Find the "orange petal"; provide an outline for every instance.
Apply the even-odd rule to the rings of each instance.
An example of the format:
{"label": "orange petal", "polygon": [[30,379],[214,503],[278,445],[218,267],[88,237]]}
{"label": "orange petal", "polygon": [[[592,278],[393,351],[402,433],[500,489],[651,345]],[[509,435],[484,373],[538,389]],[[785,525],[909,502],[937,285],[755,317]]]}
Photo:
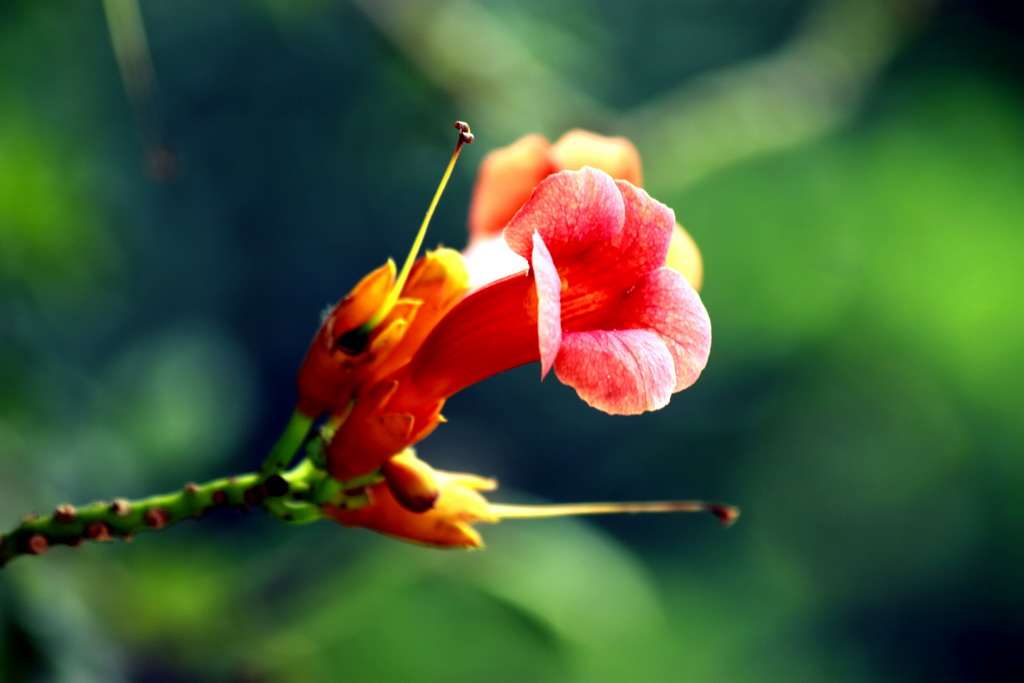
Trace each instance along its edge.
{"label": "orange petal", "polygon": [[604,171],[616,179],[625,180],[636,186],[642,186],[642,173],[640,156],[632,142],[622,137],[608,137],[577,129],[566,133],[552,146],[551,155],[558,170],[578,170],[587,165]]}
{"label": "orange petal", "polygon": [[368,321],[380,307],[394,283],[396,275],[396,265],[390,258],[387,263],[364,277],[343,300],[338,303],[329,313],[326,323],[330,323],[335,335],[342,335],[361,326]]}
{"label": "orange petal", "polygon": [[549,174],[556,170],[549,156],[550,144],[544,137],[534,134],[522,138],[508,147],[500,148],[488,154],[482,162],[473,194],[469,216],[471,240],[482,239],[499,233],[528,198],[536,185]]}
{"label": "orange petal", "polygon": [[406,364],[441,317],[463,297],[469,286],[467,269],[462,255],[455,250],[443,248],[427,253],[413,266],[396,309],[400,307],[403,301],[415,301],[417,308],[414,316],[404,316],[411,321],[395,349],[379,361],[373,369],[372,379],[382,379],[392,375],[400,368]]}
{"label": "orange petal", "polygon": [[347,340],[346,335],[366,323],[381,306],[395,280],[396,270],[394,262],[389,260],[385,265],[375,270],[362,279],[345,298],[340,301],[330,310],[314,337],[297,377],[299,392],[298,411],[316,418],[323,412],[344,406],[350,400],[352,392],[365,375],[365,365],[359,357],[365,348],[354,348],[355,341],[362,345],[366,340]]}
{"label": "orange petal", "polygon": [[397,501],[408,510],[414,512],[423,512],[432,508],[440,495],[440,491],[431,468],[424,462],[413,455],[410,449],[389,459],[382,468],[386,483]]}
{"label": "orange petal", "polygon": [[681,273],[695,290],[699,291],[701,287],[703,278],[703,265],[701,253],[692,237],[680,224],[676,223],[669,247],[665,265]]}

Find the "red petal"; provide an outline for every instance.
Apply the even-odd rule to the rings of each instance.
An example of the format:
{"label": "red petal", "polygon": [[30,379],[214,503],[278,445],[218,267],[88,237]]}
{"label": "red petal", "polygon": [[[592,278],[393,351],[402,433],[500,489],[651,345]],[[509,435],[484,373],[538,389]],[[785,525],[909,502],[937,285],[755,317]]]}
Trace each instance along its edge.
{"label": "red petal", "polygon": [[400,382],[399,393],[392,405],[399,407],[447,397],[474,383],[505,370],[538,360],[539,356],[536,326],[537,303],[533,280],[524,272],[492,283],[473,292],[451,309],[430,333],[407,367],[405,380]]}
{"label": "red petal", "polygon": [[628,296],[623,315],[625,326],[649,329],[657,333],[664,341],[673,358],[676,377],[674,392],[678,392],[694,383],[707,363],[711,342],[711,329],[708,314],[696,291],[692,288],[684,276],[672,269],[665,267],[653,271],[644,276]]}
{"label": "red petal", "polygon": [[[639,274],[644,274],[665,265],[667,253],[675,225],[674,211],[651,197],[644,191],[622,180],[615,183],[623,196],[625,211],[625,217],[622,231],[618,239],[607,246],[619,253],[620,257],[628,260],[628,268]],[[626,266],[620,265],[620,269]]]}
{"label": "red petal", "polygon": [[537,322],[538,340],[543,379],[551,369],[559,350],[562,338],[561,315],[561,280],[546,246],[541,236],[535,232],[533,238],[532,265],[537,291]]}
{"label": "red petal", "polygon": [[537,186],[529,200],[509,223],[504,232],[506,241],[515,252],[528,259],[532,256],[534,232],[541,234],[555,262],[559,263],[564,256],[571,258],[595,244],[611,239],[620,232],[624,218],[623,199],[612,178],[603,172],[590,168],[585,168],[580,171],[564,171],[548,176]]}
{"label": "red petal", "polygon": [[[664,265],[675,224],[674,214],[671,209],[650,197],[646,192],[623,181],[616,181],[616,187],[623,200],[624,217],[621,227],[613,236],[574,253],[556,254],[554,259],[560,274],[569,284],[569,290],[563,296],[563,308],[577,308],[568,301],[579,295],[588,295],[600,291],[611,292],[630,289],[640,277]],[[542,233],[549,246],[547,235]],[[573,315],[583,314],[581,310]]]}
{"label": "red petal", "polygon": [[646,330],[598,330],[581,332],[567,332],[563,334],[561,348],[555,363],[556,374],[562,382],[575,388],[579,396],[589,405],[610,414],[632,415],[662,408],[668,403],[676,383],[673,359],[665,343],[656,333]]}

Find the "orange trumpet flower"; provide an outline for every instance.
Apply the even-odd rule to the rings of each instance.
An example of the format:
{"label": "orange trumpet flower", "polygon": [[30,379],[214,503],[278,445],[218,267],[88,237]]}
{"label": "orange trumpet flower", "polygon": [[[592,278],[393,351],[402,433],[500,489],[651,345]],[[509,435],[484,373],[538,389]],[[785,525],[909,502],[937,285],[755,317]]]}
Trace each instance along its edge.
{"label": "orange trumpet flower", "polygon": [[439,423],[444,399],[467,386],[507,369],[540,359],[543,377],[553,368],[560,380],[574,387],[587,404],[612,414],[636,414],[664,407],[672,394],[694,383],[706,363],[710,347],[710,321],[699,297],[683,276],[664,265],[674,223],[672,211],[632,185],[589,167],[579,171],[564,171],[545,178],[505,230],[505,238],[512,251],[522,257],[530,268],[470,292],[439,320],[403,368],[368,388],[328,446],[328,465],[337,478],[360,476],[379,467],[391,456],[424,437]]}
{"label": "orange trumpet flower", "polygon": [[[473,475],[435,471],[410,449],[444,420],[440,413],[448,396],[497,372],[540,360],[542,378],[552,371],[590,405],[610,414],[636,414],[665,407],[672,394],[692,385],[706,364],[710,348],[710,319],[691,282],[700,280],[700,256],[670,210],[640,189],[640,159],[630,142],[573,130],[552,146],[536,135],[490,155],[482,168],[470,215],[471,240],[465,256],[444,248],[413,261],[444,181],[433,202],[405,267],[397,277],[392,261],[369,275],[326,315],[299,373],[298,423],[292,434],[306,433],[314,418],[328,415],[323,462],[344,495],[324,503],[323,512],[343,525],[369,528],[401,539],[435,546],[478,547],[483,543],[471,524],[504,518],[616,512],[708,510],[727,523],[736,518],[735,508],[702,502],[599,504],[528,507],[490,504],[480,493],[495,488],[495,481]],[[680,234],[689,270],[679,271]],[[460,141],[445,179],[469,128],[459,123]],[[483,286],[471,289],[474,270]]]}

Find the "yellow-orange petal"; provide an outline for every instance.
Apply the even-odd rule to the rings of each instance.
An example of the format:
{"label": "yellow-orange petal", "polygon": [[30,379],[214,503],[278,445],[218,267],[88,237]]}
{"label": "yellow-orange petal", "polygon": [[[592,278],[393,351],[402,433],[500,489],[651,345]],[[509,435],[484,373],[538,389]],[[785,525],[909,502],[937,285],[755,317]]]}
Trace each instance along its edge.
{"label": "yellow-orange petal", "polygon": [[680,224],[676,223],[669,246],[665,265],[681,273],[695,290],[700,291],[703,279],[703,263],[700,251],[692,237]]}
{"label": "yellow-orange petal", "polygon": [[453,249],[441,248],[427,253],[414,264],[402,293],[402,298],[396,308],[404,301],[415,301],[417,308],[414,316],[407,317],[410,323],[396,348],[385,357],[381,358],[373,369],[372,379],[382,379],[388,377],[408,362],[427,335],[446,312],[460,300],[469,288],[469,277],[463,255]]}
{"label": "yellow-orange petal", "polygon": [[529,197],[534,187],[545,177],[556,170],[549,156],[550,142],[540,135],[533,134],[522,138],[509,146],[492,151],[486,156],[481,164],[473,194],[469,215],[470,240],[482,239],[499,233]]}
{"label": "yellow-orange petal", "polygon": [[494,480],[473,475],[432,470],[409,452],[401,457],[420,463],[431,472],[440,492],[433,507],[423,512],[413,512],[400,503],[387,484],[372,485],[368,490],[369,504],[355,509],[349,510],[328,505],[324,508],[328,515],[345,526],[367,528],[405,541],[439,547],[477,548],[483,545],[480,535],[471,525],[480,522],[496,522],[500,519],[490,511],[489,504],[479,491],[491,490],[497,486]]}
{"label": "yellow-orange petal", "polygon": [[[395,280],[396,270],[394,262],[389,260],[386,264],[368,274],[340,301],[328,312],[312,341],[297,377],[299,396],[297,410],[310,417],[316,417],[326,411],[343,406],[350,400],[352,392],[365,374],[365,363],[358,357],[365,349],[345,346],[350,343],[346,335],[365,324],[382,305]],[[369,340],[355,338],[350,342],[362,346]]]}
{"label": "yellow-orange petal", "polygon": [[463,257],[457,250],[442,247],[428,252],[414,264],[409,277],[403,289],[402,296],[406,298],[419,299],[432,301],[437,300],[446,302],[451,298],[460,296],[468,287],[468,275]]}
{"label": "yellow-orange petal", "polygon": [[401,505],[412,512],[423,512],[432,508],[441,494],[432,468],[413,454],[411,450],[407,450],[387,460],[382,469],[382,473],[391,492]]}
{"label": "yellow-orange petal", "polygon": [[583,130],[577,129],[565,133],[552,147],[551,156],[558,170],[579,170],[586,165],[604,171],[614,178],[624,180],[636,186],[642,186],[642,168],[639,154],[632,142],[622,137],[609,137]]}
{"label": "yellow-orange petal", "polygon": [[332,309],[328,315],[328,320],[335,335],[341,335],[357,328],[367,322],[380,307],[395,282],[396,268],[394,261],[389,259],[387,263],[368,274],[353,288],[351,292]]}

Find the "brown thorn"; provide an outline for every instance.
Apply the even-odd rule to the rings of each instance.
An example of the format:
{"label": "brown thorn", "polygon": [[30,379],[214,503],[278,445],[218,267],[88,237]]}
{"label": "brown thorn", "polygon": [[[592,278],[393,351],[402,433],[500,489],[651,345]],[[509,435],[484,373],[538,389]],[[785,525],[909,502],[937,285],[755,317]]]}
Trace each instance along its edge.
{"label": "brown thorn", "polygon": [[115,499],[110,506],[110,511],[114,513],[115,515],[123,517],[129,515],[132,510],[132,506],[131,502],[125,499]]}
{"label": "brown thorn", "polygon": [[286,495],[289,490],[289,484],[283,477],[278,474],[273,474],[264,481],[263,488],[265,495],[269,497],[278,497]]}
{"label": "brown thorn", "polygon": [[57,522],[64,523],[69,523],[75,520],[77,516],[77,511],[75,507],[69,504],[63,504],[56,507],[54,514],[54,518]]}
{"label": "brown thorn", "polygon": [[264,493],[261,486],[253,486],[243,490],[243,500],[248,504],[254,506],[260,505],[264,497]]}
{"label": "brown thorn", "polygon": [[112,538],[109,525],[102,521],[93,521],[86,526],[85,532],[85,536],[93,541],[102,542],[107,542],[112,541]]}
{"label": "brown thorn", "polygon": [[199,491],[199,486],[195,483],[189,483],[185,485],[184,490],[187,494],[194,495]]}
{"label": "brown thorn", "polygon": [[144,518],[146,525],[155,529],[161,529],[167,525],[170,520],[170,514],[165,508],[159,507],[155,507],[146,511]]}
{"label": "brown thorn", "polygon": [[46,536],[40,533],[37,533],[30,536],[27,540],[27,552],[36,555],[40,555],[46,552],[49,548],[50,544]]}

